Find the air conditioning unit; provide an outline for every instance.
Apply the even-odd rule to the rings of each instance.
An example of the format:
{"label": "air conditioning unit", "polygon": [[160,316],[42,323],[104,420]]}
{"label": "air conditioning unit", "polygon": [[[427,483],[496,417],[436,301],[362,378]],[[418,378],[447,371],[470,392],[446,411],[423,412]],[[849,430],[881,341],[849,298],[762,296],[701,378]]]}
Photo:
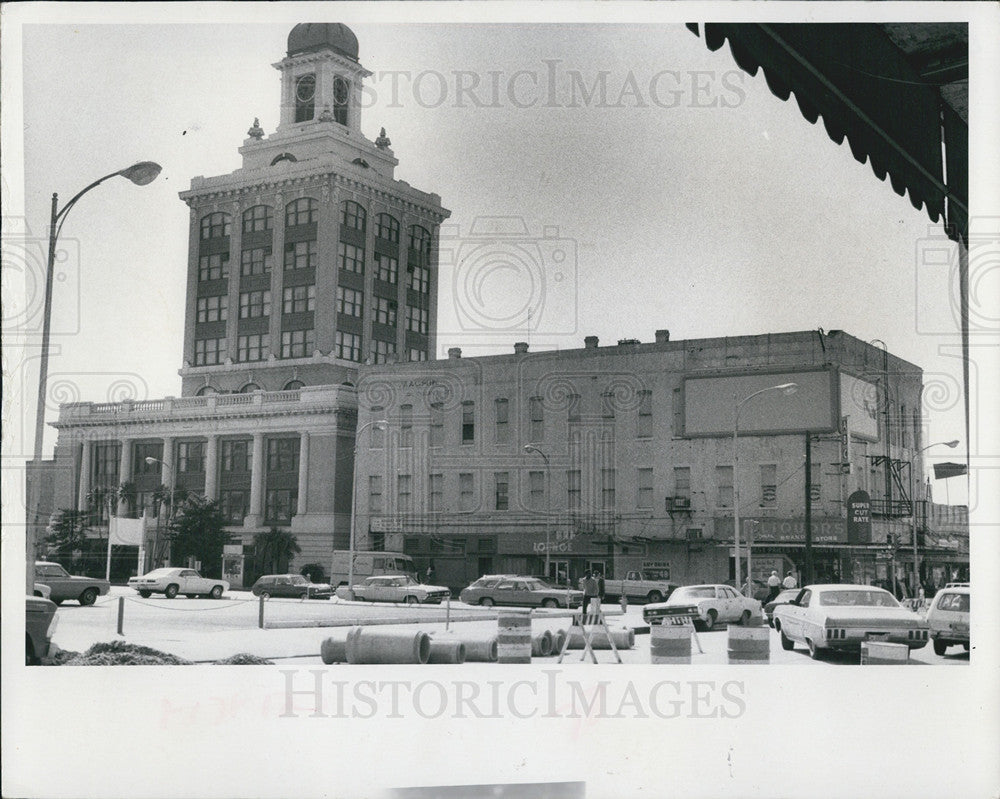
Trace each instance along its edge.
{"label": "air conditioning unit", "polygon": [[703,539],[703,530],[700,528],[689,528],[686,532],[686,538],[690,541],[699,541]]}
{"label": "air conditioning unit", "polygon": [[668,497],[667,502],[668,510],[690,510],[691,506],[691,501],[689,497]]}

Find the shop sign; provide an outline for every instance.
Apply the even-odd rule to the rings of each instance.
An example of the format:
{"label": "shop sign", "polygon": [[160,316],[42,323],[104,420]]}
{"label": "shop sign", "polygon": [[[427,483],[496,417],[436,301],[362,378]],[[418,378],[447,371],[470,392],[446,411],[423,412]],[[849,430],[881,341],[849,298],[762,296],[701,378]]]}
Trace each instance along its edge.
{"label": "shop sign", "polygon": [[[803,543],[805,539],[805,520],[801,518],[768,518],[745,519],[754,524],[753,544],[780,543]],[[811,537],[813,544],[836,543],[847,543],[847,526],[843,519],[831,517],[814,517],[811,521]],[[721,539],[732,538],[732,518],[715,519],[716,537]]]}
{"label": "shop sign", "polygon": [[871,502],[870,495],[862,489],[854,492],[848,497],[847,506],[847,537],[849,543],[871,543]]}

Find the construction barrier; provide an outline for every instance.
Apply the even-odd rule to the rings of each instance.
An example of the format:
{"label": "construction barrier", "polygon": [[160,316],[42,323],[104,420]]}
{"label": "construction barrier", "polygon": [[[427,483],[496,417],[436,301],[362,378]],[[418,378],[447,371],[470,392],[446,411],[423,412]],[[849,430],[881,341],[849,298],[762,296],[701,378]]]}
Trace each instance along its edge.
{"label": "construction barrier", "polygon": [[464,643],[458,640],[451,640],[439,637],[430,639],[430,649],[427,664],[463,664],[466,659],[466,648]]}
{"label": "construction barrier", "polygon": [[905,644],[876,641],[863,641],[861,645],[861,657],[860,661],[862,665],[906,665],[909,660],[909,647]]}
{"label": "construction barrier", "polygon": [[503,609],[498,612],[498,662],[503,663],[530,663],[532,652],[531,623],[531,611]]}
{"label": "construction barrier", "polygon": [[324,640],[321,645],[321,657],[324,664],[330,665],[336,663],[343,663],[347,662],[346,646],[346,638],[335,638],[331,637]]}
{"label": "construction barrier", "polygon": [[[620,650],[628,650],[633,648],[635,643],[634,631],[628,628],[610,630],[610,635],[615,647]],[[591,648],[595,650],[608,650],[612,649],[608,636],[603,630],[593,630],[589,635]],[[574,627],[568,633],[569,639],[567,649],[572,650],[584,649],[584,638],[578,627]]]}
{"label": "construction barrier", "polygon": [[347,635],[346,648],[347,662],[351,664],[425,664],[428,660],[431,646],[429,636],[423,632],[380,630],[363,627],[353,627]]}
{"label": "construction barrier", "polygon": [[652,664],[691,664],[692,640],[693,627],[689,625],[660,624],[650,626],[651,644],[650,655]]}
{"label": "construction barrier", "polygon": [[541,657],[547,657],[553,655],[553,637],[551,632],[546,630],[532,638],[531,649],[532,656]]}
{"label": "construction barrier", "polygon": [[770,652],[770,628],[766,627],[754,626],[741,627],[730,625],[728,629],[728,643],[727,652],[729,664],[747,665],[768,664]]}

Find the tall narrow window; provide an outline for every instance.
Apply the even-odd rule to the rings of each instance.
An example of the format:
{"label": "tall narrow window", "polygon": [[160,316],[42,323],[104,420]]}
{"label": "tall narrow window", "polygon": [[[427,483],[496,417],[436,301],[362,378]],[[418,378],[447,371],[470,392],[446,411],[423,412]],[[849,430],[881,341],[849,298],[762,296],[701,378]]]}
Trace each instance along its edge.
{"label": "tall narrow window", "polygon": [[509,510],[509,476],[507,472],[498,472],[494,474],[495,480],[495,510]]}
{"label": "tall narrow window", "polygon": [[690,502],[691,498],[691,471],[690,467],[674,467],[674,497]]}
{"label": "tall narrow window", "polygon": [[545,510],[545,473],[542,471],[530,471],[528,474],[528,487],[529,493],[528,502],[528,506],[531,510],[540,511]]}
{"label": "tall narrow window", "polygon": [[761,507],[776,507],[777,503],[777,466],[773,464],[769,464],[760,466],[761,476]]}
{"label": "tall narrow window", "polygon": [[613,420],[615,416],[616,397],[614,392],[609,390],[602,393],[601,397],[602,411],[602,417],[606,420]]}
{"label": "tall narrow window", "polygon": [[495,402],[496,430],[496,435],[495,439],[497,444],[505,444],[509,442],[509,401],[505,398],[497,398]]}
{"label": "tall narrow window", "polygon": [[651,437],[653,433],[652,416],[652,392],[648,390],[638,391],[637,437],[644,438]]}
{"label": "tall narrow window", "polygon": [[529,400],[529,434],[531,442],[539,442],[544,440],[544,422],[543,397],[531,397]]}
{"label": "tall narrow window", "polygon": [[412,405],[407,404],[400,406],[400,447],[409,448],[413,447],[413,410]]}
{"label": "tall narrow window", "polygon": [[314,118],[316,81],[315,75],[309,74],[298,77],[295,82],[295,122],[303,122],[310,121]]}
{"label": "tall narrow window", "polygon": [[443,474],[437,473],[428,475],[428,491],[429,505],[428,510],[432,512],[439,512],[444,510],[443,495]]}
{"label": "tall narrow window", "polygon": [[475,510],[474,481],[474,477],[473,473],[459,473],[459,511],[468,512]]}
{"label": "tall narrow window", "polygon": [[382,475],[369,475],[369,494],[368,509],[370,514],[379,514],[383,513],[382,483]]}
{"label": "tall narrow window", "polygon": [[637,471],[637,484],[636,507],[640,509],[651,509],[653,506],[653,468],[639,468]]}
{"label": "tall narrow window", "polygon": [[429,442],[430,446],[441,446],[444,442],[444,420],[443,403],[436,402],[430,404]]}
{"label": "tall narrow window", "polygon": [[408,513],[412,511],[412,476],[408,474],[399,474],[397,486],[398,490],[398,511],[401,513]]}
{"label": "tall narrow window", "polygon": [[601,477],[602,509],[613,509],[615,506],[615,469],[601,469]]}
{"label": "tall narrow window", "polygon": [[461,443],[466,444],[474,443],[475,439],[475,409],[474,402],[465,400],[462,404],[462,416]]}
{"label": "tall narrow window", "polygon": [[580,421],[581,407],[581,396],[578,394],[571,394],[567,396],[567,421],[570,423],[576,423]]}
{"label": "tall narrow window", "polygon": [[717,495],[717,499],[716,503],[717,507],[727,508],[733,506],[733,466],[716,466]]}
{"label": "tall narrow window", "polygon": [[333,86],[333,96],[334,106],[333,111],[334,117],[334,121],[346,127],[348,123],[348,111],[350,99],[350,85],[346,79],[339,75],[334,77]]}
{"label": "tall narrow window", "polygon": [[580,470],[567,470],[567,507],[571,510],[578,510],[581,506],[581,474]]}

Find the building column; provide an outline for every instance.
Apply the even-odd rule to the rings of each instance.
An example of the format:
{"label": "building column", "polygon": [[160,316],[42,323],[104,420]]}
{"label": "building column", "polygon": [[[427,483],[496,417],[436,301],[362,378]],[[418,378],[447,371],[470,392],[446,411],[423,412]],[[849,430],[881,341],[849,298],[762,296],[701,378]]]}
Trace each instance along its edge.
{"label": "building column", "polygon": [[309,433],[303,432],[300,436],[300,452],[298,468],[298,494],[296,515],[304,515],[308,512],[307,505],[308,475],[309,443]]}
{"label": "building column", "polygon": [[205,495],[208,500],[218,500],[218,449],[219,439],[218,435],[207,435],[206,460]]}
{"label": "building column", "polygon": [[[132,482],[132,440],[128,438],[123,438],[119,441],[121,449],[119,467],[119,483],[122,484]],[[117,504],[116,515],[123,516],[128,513],[128,502],[120,499]]]}
{"label": "building column", "polygon": [[82,442],[82,449],[79,478],[77,509],[83,511],[88,509],[87,495],[89,491],[91,458],[92,456],[90,440],[84,439]]}
{"label": "building column", "polygon": [[253,437],[251,469],[250,507],[244,523],[244,527],[259,527],[262,523],[263,514],[262,501],[264,473],[264,433],[255,433]]}

